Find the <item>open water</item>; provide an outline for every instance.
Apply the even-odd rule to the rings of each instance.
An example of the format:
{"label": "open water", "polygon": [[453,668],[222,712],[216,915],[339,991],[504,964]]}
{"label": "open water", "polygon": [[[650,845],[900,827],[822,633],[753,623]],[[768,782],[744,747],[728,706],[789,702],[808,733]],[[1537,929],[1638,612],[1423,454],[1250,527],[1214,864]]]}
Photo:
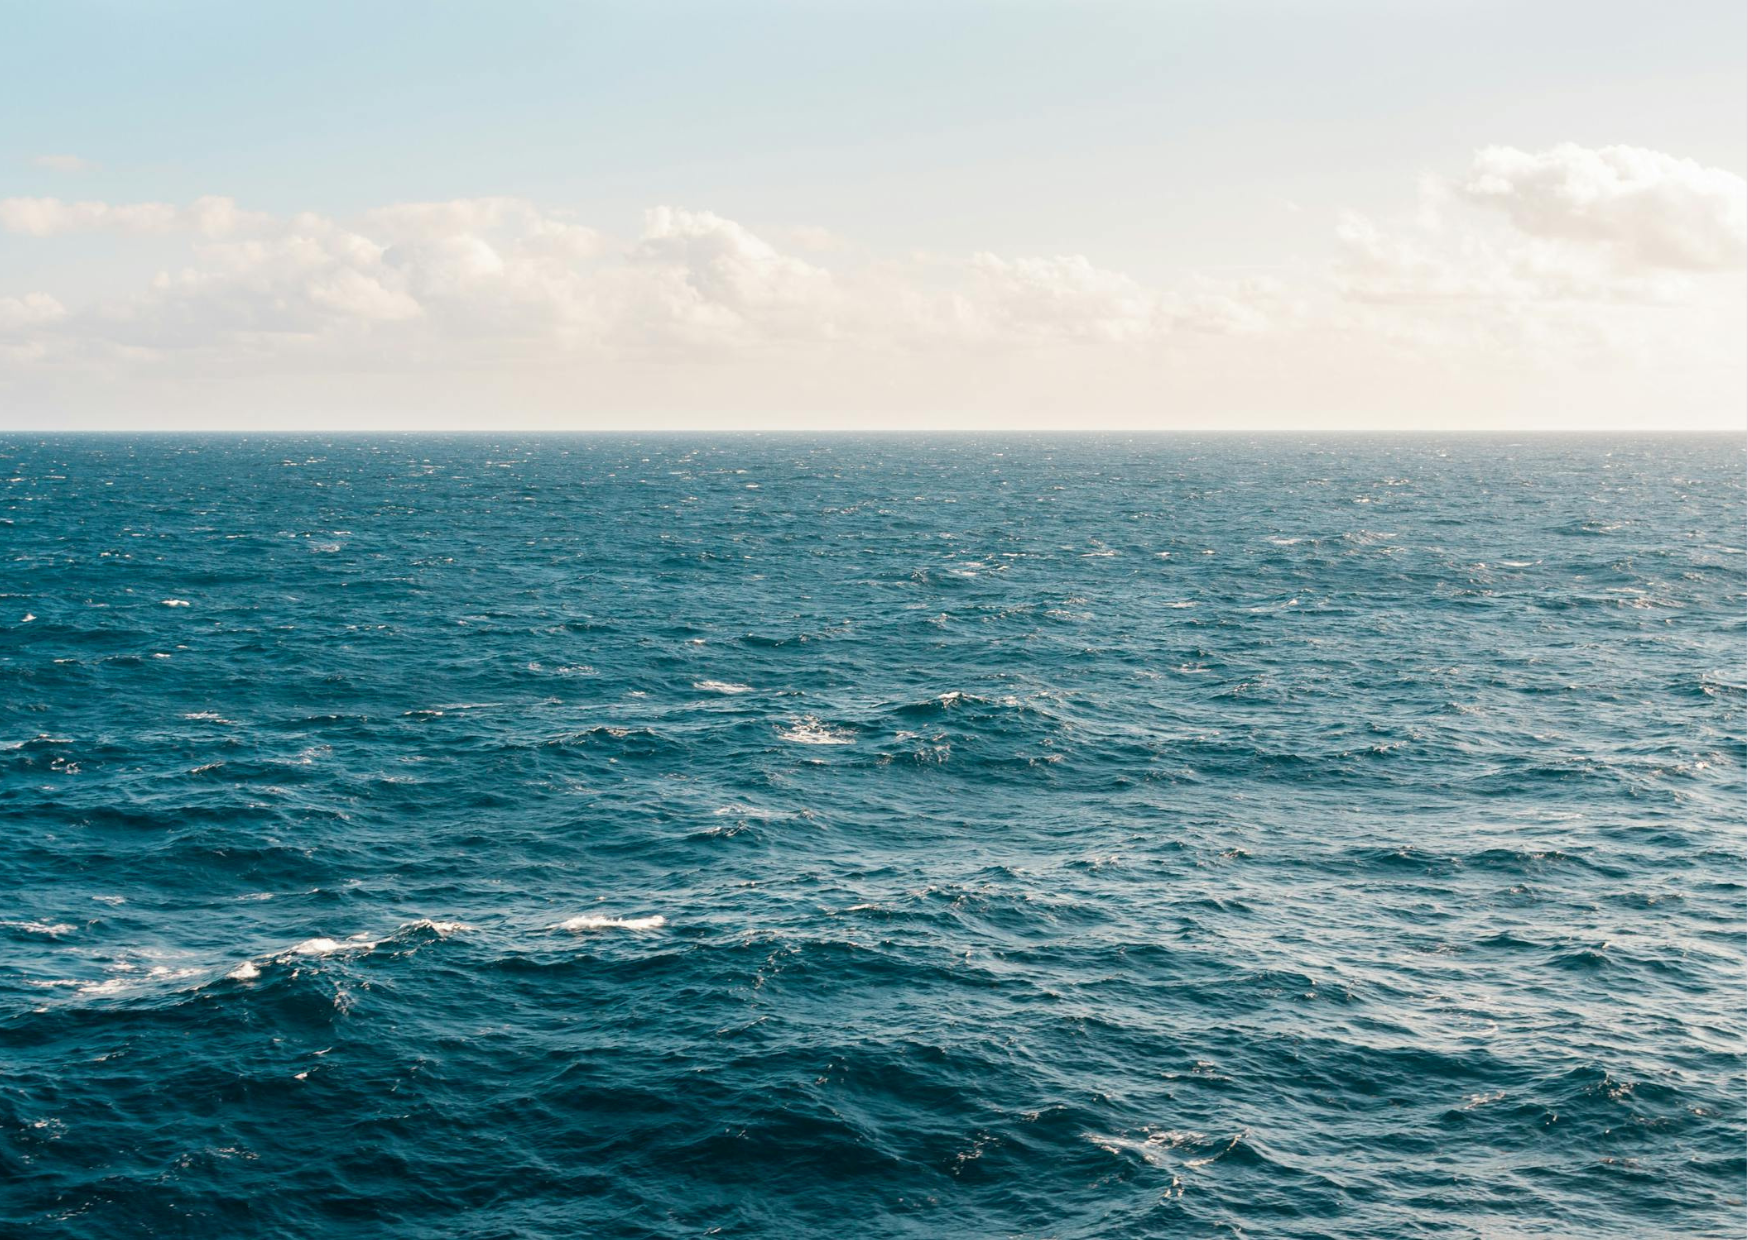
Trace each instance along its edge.
{"label": "open water", "polygon": [[0,435],[0,1234],[52,1237],[1330,1237],[1739,1236],[1744,1232],[1744,455],[1740,439],[493,437],[51,437]]}

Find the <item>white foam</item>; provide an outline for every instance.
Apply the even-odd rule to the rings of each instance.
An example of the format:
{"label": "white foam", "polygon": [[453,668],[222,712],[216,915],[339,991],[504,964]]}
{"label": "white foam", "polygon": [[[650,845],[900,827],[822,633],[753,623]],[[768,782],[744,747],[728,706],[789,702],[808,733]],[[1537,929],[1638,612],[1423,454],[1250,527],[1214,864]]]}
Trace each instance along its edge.
{"label": "white foam", "polygon": [[375,947],[377,942],[359,934],[343,941],[325,937],[317,937],[305,940],[293,946],[289,951],[288,955],[305,956],[324,956],[345,951],[366,951]]}
{"label": "white foam", "polygon": [[324,937],[318,937],[302,941],[290,949],[291,954],[302,955],[324,955],[340,950],[343,945],[337,940]]}
{"label": "white foam", "polygon": [[75,931],[78,926],[68,923],[50,923],[37,920],[28,921],[0,921],[0,927],[18,930],[28,933],[55,937]]}
{"label": "white foam", "polygon": [[1199,1167],[1215,1161],[1233,1148],[1244,1134],[1237,1134],[1218,1153],[1202,1158],[1185,1158],[1185,1154],[1205,1146],[1208,1140],[1203,1134],[1191,1131],[1149,1131],[1142,1139],[1084,1133],[1087,1140],[1113,1154],[1127,1151],[1138,1155],[1148,1163],[1160,1167],[1178,1166]]}
{"label": "white foam", "polygon": [[192,606],[188,600],[176,599],[162,599],[163,605],[170,607],[187,607]]}
{"label": "white foam", "polygon": [[260,976],[260,969],[253,961],[244,961],[226,974],[227,978],[243,981],[252,980]]}
{"label": "white foam", "polygon": [[752,686],[737,683],[712,680],[695,681],[693,687],[699,690],[724,694],[740,694],[754,691]]}
{"label": "white foam", "polygon": [[608,929],[622,929],[634,931],[647,931],[659,929],[666,925],[666,918],[660,914],[650,916],[629,918],[617,917],[600,914],[582,914],[560,923],[556,928],[571,931],[582,931]]}
{"label": "white foam", "polygon": [[120,965],[115,968],[114,975],[101,982],[93,982],[80,985],[77,993],[83,996],[103,996],[119,994],[156,983],[180,981],[199,976],[203,970],[192,967],[155,966],[141,975],[133,965]]}
{"label": "white foam", "polygon": [[470,924],[458,921],[435,920],[422,918],[406,924],[403,928],[407,930],[420,929],[427,929],[441,936],[447,936],[451,934],[474,930],[476,927]]}
{"label": "white foam", "polygon": [[806,716],[799,720],[787,731],[778,732],[780,738],[794,743],[814,745],[845,745],[854,743],[855,735],[847,730],[829,728],[814,716]]}
{"label": "white foam", "polygon": [[731,816],[763,820],[784,820],[794,817],[793,812],[770,809],[743,803],[733,803],[719,807],[713,811],[713,816]]}

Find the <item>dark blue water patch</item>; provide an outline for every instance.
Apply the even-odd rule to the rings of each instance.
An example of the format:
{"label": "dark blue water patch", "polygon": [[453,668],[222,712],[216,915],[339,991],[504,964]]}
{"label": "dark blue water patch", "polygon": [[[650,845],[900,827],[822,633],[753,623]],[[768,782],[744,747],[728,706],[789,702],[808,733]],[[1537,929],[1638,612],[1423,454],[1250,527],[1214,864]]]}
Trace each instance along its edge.
{"label": "dark blue water patch", "polygon": [[1744,487],[1741,443],[1699,439],[495,438],[12,437],[0,442],[0,815],[0,1231],[75,1237],[1057,1236],[1739,1236],[1744,1228]]}

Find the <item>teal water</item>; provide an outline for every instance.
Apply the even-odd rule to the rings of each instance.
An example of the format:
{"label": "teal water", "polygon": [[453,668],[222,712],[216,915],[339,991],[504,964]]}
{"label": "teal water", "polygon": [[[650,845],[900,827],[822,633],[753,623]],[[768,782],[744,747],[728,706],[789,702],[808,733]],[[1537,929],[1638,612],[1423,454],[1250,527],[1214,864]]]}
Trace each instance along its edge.
{"label": "teal water", "polygon": [[1744,456],[1740,440],[616,437],[49,437],[6,434],[0,452],[0,1234],[67,1237],[1089,1237],[1729,1236],[1744,1231]]}

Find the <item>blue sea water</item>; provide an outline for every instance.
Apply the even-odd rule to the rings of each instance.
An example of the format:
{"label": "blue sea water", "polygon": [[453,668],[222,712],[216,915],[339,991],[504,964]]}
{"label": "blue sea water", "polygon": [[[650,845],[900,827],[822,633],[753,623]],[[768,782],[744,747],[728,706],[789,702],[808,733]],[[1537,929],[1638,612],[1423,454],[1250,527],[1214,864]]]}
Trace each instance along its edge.
{"label": "blue sea water", "polygon": [[1744,1230],[1744,455],[1739,439],[540,437],[0,437],[0,441],[0,1234],[52,1237],[1297,1237],[1734,1236]]}

